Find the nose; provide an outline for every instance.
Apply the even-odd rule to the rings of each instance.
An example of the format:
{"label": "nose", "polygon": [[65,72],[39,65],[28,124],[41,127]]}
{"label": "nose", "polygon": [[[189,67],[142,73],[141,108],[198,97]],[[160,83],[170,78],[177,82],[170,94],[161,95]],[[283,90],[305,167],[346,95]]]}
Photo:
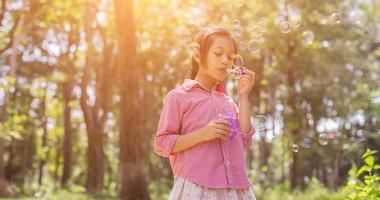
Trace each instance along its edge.
{"label": "nose", "polygon": [[229,56],[223,56],[222,59],[222,64],[226,66],[228,66],[230,62],[229,58],[227,57]]}

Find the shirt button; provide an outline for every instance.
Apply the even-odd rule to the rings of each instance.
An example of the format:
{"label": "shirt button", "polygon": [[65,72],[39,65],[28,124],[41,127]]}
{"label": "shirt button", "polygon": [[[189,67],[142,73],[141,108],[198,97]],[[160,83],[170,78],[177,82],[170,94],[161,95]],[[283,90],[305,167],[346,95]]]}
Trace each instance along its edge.
{"label": "shirt button", "polygon": [[226,165],[230,165],[230,161],[226,161]]}

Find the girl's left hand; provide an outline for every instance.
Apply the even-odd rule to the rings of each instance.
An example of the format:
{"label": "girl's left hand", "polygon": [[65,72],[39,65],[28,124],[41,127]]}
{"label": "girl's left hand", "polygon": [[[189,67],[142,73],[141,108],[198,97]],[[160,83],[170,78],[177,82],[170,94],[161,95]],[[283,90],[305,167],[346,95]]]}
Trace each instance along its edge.
{"label": "girl's left hand", "polygon": [[248,96],[253,87],[255,83],[255,76],[256,76],[255,72],[252,71],[247,69],[248,68],[243,67],[243,72],[244,70],[245,74],[240,76],[238,79],[238,92],[239,96]]}

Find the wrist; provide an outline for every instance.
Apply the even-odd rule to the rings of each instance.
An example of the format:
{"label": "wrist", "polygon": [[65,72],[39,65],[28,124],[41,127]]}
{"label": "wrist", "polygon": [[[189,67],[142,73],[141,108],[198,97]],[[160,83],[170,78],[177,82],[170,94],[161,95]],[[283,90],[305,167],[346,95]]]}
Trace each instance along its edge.
{"label": "wrist", "polygon": [[248,100],[249,99],[248,96],[250,95],[246,94],[239,94],[238,98],[240,102],[241,101]]}

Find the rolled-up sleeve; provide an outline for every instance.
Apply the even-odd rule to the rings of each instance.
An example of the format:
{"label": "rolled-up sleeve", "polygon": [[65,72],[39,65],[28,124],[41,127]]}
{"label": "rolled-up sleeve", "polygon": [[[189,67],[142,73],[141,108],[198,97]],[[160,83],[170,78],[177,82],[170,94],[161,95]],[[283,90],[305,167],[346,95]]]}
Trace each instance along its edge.
{"label": "rolled-up sleeve", "polygon": [[[244,132],[239,130],[239,134],[241,134],[243,139],[244,147],[247,148],[250,146],[251,146],[252,142],[252,138],[256,131],[256,130],[253,123],[251,123],[251,128],[248,132]],[[234,103],[233,102],[234,110],[236,113],[236,117],[239,118],[239,115],[238,106]]]}
{"label": "rolled-up sleeve", "polygon": [[240,134],[242,134],[244,145],[245,148],[249,148],[247,147],[251,146],[252,142],[252,138],[254,134],[256,131],[254,126],[252,124],[252,127],[250,131],[246,132],[240,132]]}
{"label": "rolled-up sleeve", "polygon": [[181,106],[177,96],[173,93],[169,93],[165,98],[163,108],[161,113],[157,131],[155,136],[154,149],[157,154],[163,157],[168,157],[172,154],[172,150],[178,137],[179,137],[180,126],[182,115]]}

